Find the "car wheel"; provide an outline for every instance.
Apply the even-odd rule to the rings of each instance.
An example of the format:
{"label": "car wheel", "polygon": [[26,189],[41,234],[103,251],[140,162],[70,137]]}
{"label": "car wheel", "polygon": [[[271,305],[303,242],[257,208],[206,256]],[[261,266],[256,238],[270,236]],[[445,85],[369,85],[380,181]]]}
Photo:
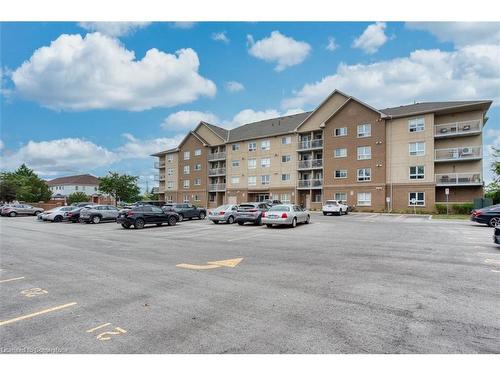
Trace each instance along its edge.
{"label": "car wheel", "polygon": [[63,218],[61,217],[63,216],[56,216],[53,221],[56,222],[61,222]]}
{"label": "car wheel", "polygon": [[292,221],[292,225],[291,223],[292,228],[295,228],[297,225],[297,219],[294,217]]}
{"label": "car wheel", "polygon": [[172,216],[168,218],[168,225],[171,226],[175,226],[177,222],[177,219],[173,216]]}
{"label": "car wheel", "polygon": [[35,211],[33,215],[36,216],[37,216],[42,212],[38,211]]}
{"label": "car wheel", "polygon": [[305,224],[309,224],[310,222],[310,216],[308,215],[306,219]]}
{"label": "car wheel", "polygon": [[126,223],[124,223],[120,225],[125,229],[130,229],[130,224]]}
{"label": "car wheel", "polygon": [[137,229],[143,229],[145,224],[145,221],[142,219],[136,219],[135,224],[134,222],[134,227]]}
{"label": "car wheel", "polygon": [[238,222],[238,225],[244,225],[244,223],[242,222]]}
{"label": "car wheel", "polygon": [[255,225],[259,225],[258,226],[262,225],[262,220],[260,216],[255,223]]}
{"label": "car wheel", "polygon": [[266,224],[267,229],[268,228],[272,228],[272,224]]}
{"label": "car wheel", "polygon": [[344,214],[347,215],[348,215],[348,210],[347,208]]}
{"label": "car wheel", "polygon": [[17,216],[17,213],[16,212],[12,212],[8,215],[11,217],[13,217]]}
{"label": "car wheel", "polygon": [[214,224],[218,224],[220,222],[218,221],[213,221]]}
{"label": "car wheel", "polygon": [[342,209],[339,209],[338,216],[342,216],[343,212]]}
{"label": "car wheel", "polygon": [[327,213],[325,212],[322,213],[324,214],[322,215],[327,216]]}
{"label": "car wheel", "polygon": [[233,216],[229,216],[227,220],[228,225],[229,224],[233,224],[234,222],[234,218]]}
{"label": "car wheel", "polygon": [[491,227],[495,227],[499,221],[499,218],[498,217],[495,217],[491,218],[488,222],[488,226]]}
{"label": "car wheel", "polygon": [[201,220],[205,219],[206,214],[204,212],[200,212],[198,218]]}
{"label": "car wheel", "polygon": [[184,218],[182,214],[179,214],[179,221],[183,221]]}
{"label": "car wheel", "polygon": [[93,216],[91,220],[93,224],[99,224],[101,220],[102,219],[98,216]]}

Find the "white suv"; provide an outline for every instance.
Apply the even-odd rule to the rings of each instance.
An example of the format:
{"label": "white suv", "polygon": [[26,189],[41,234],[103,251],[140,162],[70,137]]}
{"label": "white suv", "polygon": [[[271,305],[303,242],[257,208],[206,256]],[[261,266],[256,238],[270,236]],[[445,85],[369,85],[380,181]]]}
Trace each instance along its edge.
{"label": "white suv", "polygon": [[333,200],[327,200],[323,206],[322,205],[322,209],[323,215],[334,214],[339,215],[339,216],[343,214],[348,214],[348,206],[341,201]]}

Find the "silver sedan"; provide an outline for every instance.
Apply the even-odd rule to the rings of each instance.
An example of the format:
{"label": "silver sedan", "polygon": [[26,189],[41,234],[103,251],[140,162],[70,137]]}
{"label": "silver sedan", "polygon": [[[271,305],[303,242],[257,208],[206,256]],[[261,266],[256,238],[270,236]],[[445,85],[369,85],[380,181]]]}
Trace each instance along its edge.
{"label": "silver sedan", "polygon": [[262,218],[262,223],[266,225],[269,228],[275,225],[289,225],[295,228],[298,223],[302,223],[309,224],[311,219],[310,217],[310,213],[299,206],[290,204],[282,204],[271,207]]}
{"label": "silver sedan", "polygon": [[224,222],[230,224],[234,223],[238,207],[237,205],[227,204],[229,205],[223,205],[211,210],[209,210],[208,215],[208,219],[211,220],[214,224],[218,224],[220,222]]}

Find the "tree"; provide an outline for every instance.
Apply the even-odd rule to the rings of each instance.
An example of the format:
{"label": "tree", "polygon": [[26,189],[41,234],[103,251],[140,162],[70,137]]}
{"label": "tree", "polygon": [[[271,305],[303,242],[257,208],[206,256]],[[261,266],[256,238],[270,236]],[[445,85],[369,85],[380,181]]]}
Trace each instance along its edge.
{"label": "tree", "polygon": [[70,205],[74,203],[83,202],[89,202],[89,196],[82,192],[74,192],[69,195],[67,199],[67,203]]}
{"label": "tree", "polygon": [[142,200],[149,201],[155,201],[159,200],[159,194],[154,191],[154,188],[153,188],[149,191],[151,192],[147,192],[143,195]]}
{"label": "tree", "polygon": [[46,182],[42,179],[31,169],[24,164],[22,164],[15,172],[5,172],[1,174],[1,186],[0,191],[1,199],[5,201],[10,201],[15,200],[27,202],[33,202],[46,201],[50,199],[52,194]]}
{"label": "tree", "polygon": [[494,179],[496,182],[500,182],[500,149],[498,148],[492,147],[492,155],[494,159],[493,163],[492,161],[491,169],[495,175]]}
{"label": "tree", "polygon": [[99,191],[110,195],[114,198],[116,202],[121,201],[129,201],[133,198],[139,195],[140,190],[137,184],[138,178],[137,176],[131,176],[126,174],[120,175],[119,173],[110,171],[107,176],[99,178]]}
{"label": "tree", "polygon": [[2,173],[0,179],[0,201],[6,202],[10,202],[16,199],[17,191],[18,187],[14,180],[10,178],[9,177],[7,173]]}

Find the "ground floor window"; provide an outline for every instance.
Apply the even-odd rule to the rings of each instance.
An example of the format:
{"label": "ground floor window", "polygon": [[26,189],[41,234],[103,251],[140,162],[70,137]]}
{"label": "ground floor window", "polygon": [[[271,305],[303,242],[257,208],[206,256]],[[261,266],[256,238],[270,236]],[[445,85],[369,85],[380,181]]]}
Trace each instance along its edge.
{"label": "ground floor window", "polygon": [[345,192],[336,192],[334,196],[335,198],[335,200],[344,202],[347,201],[347,193]]}
{"label": "ground floor window", "polygon": [[215,202],[216,198],[216,194],[214,193],[210,193],[209,196],[209,201],[211,202]]}
{"label": "ground floor window", "polygon": [[357,205],[360,206],[371,206],[371,193],[369,192],[362,192],[357,194]]}
{"label": "ground floor window", "polygon": [[184,195],[184,198],[183,203],[190,203],[189,196],[190,195]]}
{"label": "ground floor window", "polygon": [[281,194],[280,198],[281,202],[285,204],[289,204],[291,203],[290,198],[290,194],[288,193],[285,193]]}
{"label": "ground floor window", "polygon": [[425,206],[425,193],[423,192],[410,192],[409,195],[409,206]]}
{"label": "ground floor window", "polygon": [[313,201],[314,203],[318,203],[322,202],[322,193],[320,192],[317,192],[313,193]]}
{"label": "ground floor window", "polygon": [[199,202],[200,200],[200,198],[198,194],[195,194],[194,199],[194,201]]}
{"label": "ground floor window", "polygon": [[174,196],[171,195],[167,196],[167,203],[173,203],[173,197]]}

